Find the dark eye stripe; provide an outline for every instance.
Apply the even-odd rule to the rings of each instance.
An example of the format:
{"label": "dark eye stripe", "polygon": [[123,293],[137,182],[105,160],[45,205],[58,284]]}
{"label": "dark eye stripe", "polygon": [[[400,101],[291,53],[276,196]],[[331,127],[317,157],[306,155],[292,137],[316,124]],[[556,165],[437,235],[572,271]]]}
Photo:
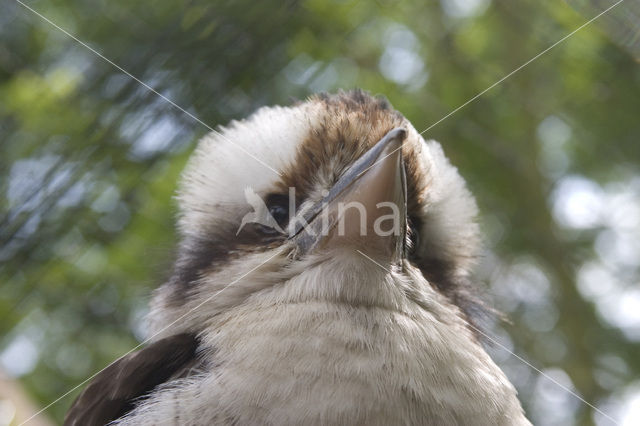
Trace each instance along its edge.
{"label": "dark eye stripe", "polygon": [[171,302],[179,305],[183,303],[190,293],[187,289],[194,285],[203,275],[211,272],[232,260],[240,258],[249,254],[269,250],[280,245],[286,239],[286,235],[279,232],[268,233],[262,232],[260,224],[251,224],[245,227],[237,236],[235,233],[240,224],[240,216],[237,223],[224,228],[218,228],[212,232],[203,231],[201,235],[189,237],[181,243],[172,275],[167,284],[171,289]]}

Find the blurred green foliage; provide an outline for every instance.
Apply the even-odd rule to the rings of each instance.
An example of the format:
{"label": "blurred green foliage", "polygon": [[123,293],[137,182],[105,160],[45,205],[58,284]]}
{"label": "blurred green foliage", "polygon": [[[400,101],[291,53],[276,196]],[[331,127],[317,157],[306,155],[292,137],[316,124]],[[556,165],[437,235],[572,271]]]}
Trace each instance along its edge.
{"label": "blurred green foliage", "polygon": [[[0,366],[19,379],[37,402],[46,405],[137,344],[144,336],[143,318],[150,293],[167,275],[172,260],[175,184],[191,149],[206,128],[18,3],[7,0],[0,14],[0,327]],[[492,325],[497,340],[607,412],[621,416],[623,394],[638,383],[640,368],[639,270],[640,200],[640,70],[636,62],[638,25],[638,3],[629,0],[423,134],[439,141],[470,184],[481,208],[487,248],[477,279],[495,305],[507,313],[513,323]],[[307,0],[299,2],[38,0],[27,4],[212,127],[249,114],[261,105],[284,104],[318,91],[357,87],[385,96],[420,130],[424,130],[614,2],[559,2],[526,0],[420,1]],[[518,388],[529,417],[537,424],[607,424],[603,417],[495,345],[489,349]],[[50,417],[60,422],[76,391],[46,411]]]}

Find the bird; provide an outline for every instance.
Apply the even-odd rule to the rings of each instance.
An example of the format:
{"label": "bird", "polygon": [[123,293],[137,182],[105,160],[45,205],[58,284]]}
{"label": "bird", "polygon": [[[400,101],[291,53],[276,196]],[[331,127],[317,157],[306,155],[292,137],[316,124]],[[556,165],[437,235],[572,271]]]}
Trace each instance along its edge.
{"label": "bird", "polygon": [[[456,167],[451,164],[439,142],[424,139],[408,120],[383,97],[356,89],[316,94],[287,106],[261,107],[246,119],[236,120],[202,138],[188,162],[177,191],[179,241],[172,274],[152,295],[148,320],[149,336],[143,348],[113,362],[91,380],[68,410],[64,425],[300,425],[530,425],[513,385],[484,349],[479,321],[490,309],[480,296],[473,277],[481,242],[476,201]],[[260,198],[282,231],[245,219],[252,212],[254,195]]]}

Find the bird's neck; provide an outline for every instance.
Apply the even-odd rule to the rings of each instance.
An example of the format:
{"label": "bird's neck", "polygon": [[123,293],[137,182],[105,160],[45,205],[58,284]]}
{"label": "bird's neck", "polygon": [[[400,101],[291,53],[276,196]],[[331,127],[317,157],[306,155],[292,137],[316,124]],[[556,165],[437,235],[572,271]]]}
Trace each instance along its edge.
{"label": "bird's neck", "polygon": [[272,297],[255,298],[221,316],[211,331],[204,334],[204,343],[215,349],[218,382],[221,390],[237,396],[233,403],[248,423],[267,415],[268,423],[289,424],[303,418],[322,423],[418,424],[427,419],[429,424],[487,424],[526,424],[514,388],[473,337],[456,308],[446,303],[438,293],[429,290],[423,295],[434,309],[430,310],[410,300],[400,304],[351,303],[340,299],[328,300],[301,297],[298,286],[304,284],[295,280],[274,291]]}

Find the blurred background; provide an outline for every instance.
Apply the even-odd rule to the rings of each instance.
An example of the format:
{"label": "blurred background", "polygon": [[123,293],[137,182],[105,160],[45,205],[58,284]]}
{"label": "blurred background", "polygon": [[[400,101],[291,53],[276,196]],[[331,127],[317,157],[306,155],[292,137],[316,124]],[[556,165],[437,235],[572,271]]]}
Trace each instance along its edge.
{"label": "blurred background", "polygon": [[[176,181],[191,150],[207,129],[15,1],[4,0],[0,10],[0,425],[19,424],[144,339],[144,318],[150,293],[169,273],[173,254]],[[509,316],[510,323],[489,324],[494,339],[624,425],[640,424],[640,3],[627,0],[455,114],[428,130],[423,136],[439,140],[478,198],[486,245],[476,279],[492,303]],[[465,0],[220,1],[26,0],[25,3],[211,126],[246,116],[261,105],[287,104],[315,92],[356,87],[384,95],[421,131],[610,6],[615,1]],[[496,345],[487,348],[518,389],[529,418],[537,425],[610,425],[614,423]],[[59,424],[78,390],[49,408],[29,424]]]}

